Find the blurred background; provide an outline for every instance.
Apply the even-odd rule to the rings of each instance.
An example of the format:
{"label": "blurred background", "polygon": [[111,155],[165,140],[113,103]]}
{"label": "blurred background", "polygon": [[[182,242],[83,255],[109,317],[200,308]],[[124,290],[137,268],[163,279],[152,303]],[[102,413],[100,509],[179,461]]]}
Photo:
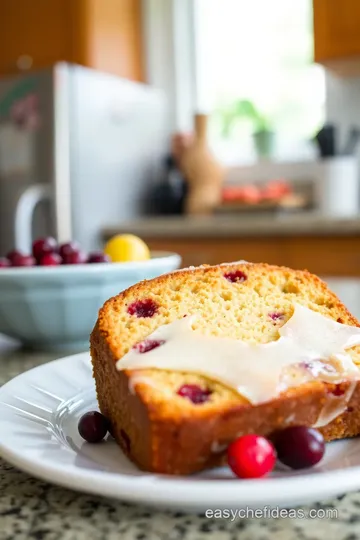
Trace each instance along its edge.
{"label": "blurred background", "polygon": [[359,187],[360,89],[360,8],[359,0],[342,0],[341,4],[325,0],[271,0],[68,0],[0,0],[0,256],[15,248],[29,252],[34,237],[54,235],[60,243],[76,239],[88,250],[97,249],[115,233],[135,233],[153,249],[178,251],[187,265],[244,259],[306,268],[325,277],[360,276],[360,191]]}

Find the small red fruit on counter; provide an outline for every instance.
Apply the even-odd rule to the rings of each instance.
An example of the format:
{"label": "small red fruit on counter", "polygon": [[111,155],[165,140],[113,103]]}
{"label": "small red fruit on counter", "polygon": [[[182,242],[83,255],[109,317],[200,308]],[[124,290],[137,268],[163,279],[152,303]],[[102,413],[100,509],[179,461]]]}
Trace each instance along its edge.
{"label": "small red fruit on counter", "polygon": [[266,187],[262,190],[262,198],[268,200],[281,200],[285,196],[291,194],[292,190],[291,185],[285,180],[276,180],[268,183]]}
{"label": "small red fruit on counter", "polygon": [[239,438],[230,444],[227,451],[227,455],[228,463],[234,474],[240,478],[258,478],[267,474],[273,470],[276,462],[276,452],[271,442],[261,435],[249,434]]}
{"label": "small red fruit on counter", "polygon": [[256,204],[260,202],[261,200],[261,192],[259,188],[256,186],[250,185],[243,188],[243,190],[242,199],[244,203],[252,204]]}

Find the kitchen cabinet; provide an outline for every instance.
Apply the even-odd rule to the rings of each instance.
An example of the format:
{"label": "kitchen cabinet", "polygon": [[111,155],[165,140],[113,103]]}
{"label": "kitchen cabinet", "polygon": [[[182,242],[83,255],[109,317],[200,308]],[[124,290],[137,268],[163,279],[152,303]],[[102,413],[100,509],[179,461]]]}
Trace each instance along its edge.
{"label": "kitchen cabinet", "polygon": [[304,269],[321,276],[344,277],[360,277],[360,237],[330,237],[316,236],[282,237],[235,238],[227,239],[175,238],[171,239],[150,238],[146,234],[142,236],[152,250],[161,251],[174,251],[180,254],[182,258],[182,267],[204,264],[217,264],[228,261],[245,260],[253,262],[266,262],[270,264],[282,265],[299,269]]}
{"label": "kitchen cabinet", "polygon": [[141,237],[153,251],[176,251],[182,256],[182,266],[196,266],[202,264],[217,264],[229,261],[245,260],[253,262],[264,262],[301,269],[307,269],[312,272],[323,276],[346,277],[360,277],[360,218],[346,219],[338,219],[310,214],[306,215],[292,215],[275,218],[271,216],[241,218],[236,216],[224,218],[218,217],[187,218],[181,217],[147,217],[110,227],[102,231],[104,242],[116,234],[126,234],[131,233]]}
{"label": "kitchen cabinet", "polygon": [[88,67],[115,74],[122,77],[138,81],[143,80],[143,65],[141,37],[141,0],[0,0],[0,75],[12,75],[22,70],[37,70],[61,61],[75,63]]}
{"label": "kitchen cabinet", "polygon": [[348,218],[336,218],[328,216],[322,216],[315,212],[276,215],[266,214],[255,216],[211,216],[191,217],[177,216],[157,217],[153,216],[143,217],[107,227],[101,231],[104,242],[116,234],[134,234],[142,238],[153,251],[172,251],[181,254],[183,267],[204,264],[212,265],[232,261],[245,260],[253,262],[266,262],[270,264],[281,265],[299,269],[306,269],[321,276],[346,277],[360,277],[360,217]]}
{"label": "kitchen cabinet", "polygon": [[360,2],[356,0],[313,0],[314,26],[314,58],[316,62],[321,63],[343,75],[360,75]]}

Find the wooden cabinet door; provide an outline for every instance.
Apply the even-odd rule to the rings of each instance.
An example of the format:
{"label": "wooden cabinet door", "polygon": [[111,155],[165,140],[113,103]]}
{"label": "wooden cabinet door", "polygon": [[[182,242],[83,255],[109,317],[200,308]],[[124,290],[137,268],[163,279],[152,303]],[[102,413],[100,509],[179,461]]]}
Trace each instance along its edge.
{"label": "wooden cabinet door", "polygon": [[141,0],[0,0],[0,75],[11,75],[19,72],[19,59],[26,57],[30,62],[26,69],[37,70],[61,61],[71,62],[133,80],[143,81],[143,67],[141,13]]}
{"label": "wooden cabinet door", "polygon": [[315,61],[320,63],[343,58],[349,58],[360,55],[360,0],[313,0],[314,16],[314,47]]}
{"label": "wooden cabinet door", "polygon": [[152,251],[171,251],[179,253],[182,258],[182,267],[194,265],[207,264],[211,265],[244,259],[253,262],[266,262],[270,264],[281,265],[299,269],[306,269],[321,276],[344,277],[360,277],[360,237],[351,235],[346,237],[341,236],[271,237],[237,238],[227,239],[214,238],[198,239],[180,238],[156,239],[147,238],[145,232],[142,236]]}
{"label": "wooden cabinet door", "polygon": [[30,61],[28,68],[32,70],[40,69],[62,60],[70,61],[73,57],[71,35],[71,26],[69,22],[71,18],[71,2],[67,0],[0,0],[0,75],[14,74],[19,71],[18,61],[22,57],[28,57]]}
{"label": "wooden cabinet door", "polygon": [[84,56],[81,63],[90,67],[111,73],[133,80],[143,81],[143,70],[141,8],[141,0],[85,0],[83,15],[80,22],[86,25],[83,48]]}

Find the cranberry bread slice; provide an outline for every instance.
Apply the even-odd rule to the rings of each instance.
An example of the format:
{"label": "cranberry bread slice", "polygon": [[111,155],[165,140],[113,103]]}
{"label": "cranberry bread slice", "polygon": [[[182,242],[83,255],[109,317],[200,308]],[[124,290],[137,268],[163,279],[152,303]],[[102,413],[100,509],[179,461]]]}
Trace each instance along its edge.
{"label": "cranberry bread slice", "polygon": [[[144,470],[170,474],[187,474],[223,464],[226,446],[237,436],[251,432],[266,435],[285,426],[299,424],[314,425],[329,398],[336,400],[345,394],[353,383],[346,382],[336,385],[314,381],[287,390],[274,400],[254,406],[232,389],[201,375],[152,369],[132,371],[116,369],[116,363],[133,347],[161,326],[188,315],[197,314],[193,328],[208,335],[228,337],[254,343],[265,343],[279,339],[279,328],[292,316],[295,302],[346,325],[360,326],[358,322],[319,278],[306,271],[299,271],[264,264],[235,263],[182,270],[139,283],[106,302],[102,308],[91,336],[91,353],[98,400],[101,412],[109,418],[115,439],[131,460]],[[360,434],[360,384],[356,383],[346,411],[321,429],[327,441]],[[354,362],[360,361],[360,347],[355,347],[349,351]]]}

